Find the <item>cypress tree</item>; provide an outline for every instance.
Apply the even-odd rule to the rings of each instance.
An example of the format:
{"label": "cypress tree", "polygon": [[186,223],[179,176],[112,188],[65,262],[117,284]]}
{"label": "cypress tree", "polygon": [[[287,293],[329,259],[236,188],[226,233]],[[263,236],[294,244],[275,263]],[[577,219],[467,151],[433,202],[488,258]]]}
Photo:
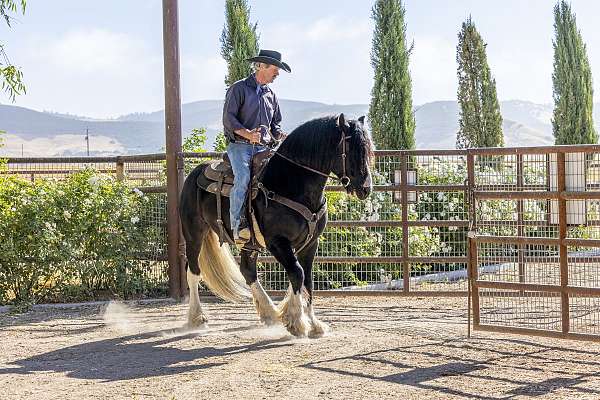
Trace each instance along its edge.
{"label": "cypress tree", "polygon": [[481,147],[499,147],[504,145],[502,126],[502,118],[496,91],[496,83],[491,74],[486,55],[486,45],[470,17],[462,24],[462,28],[458,35],[457,56],[457,64],[458,88],[457,95],[460,109],[456,148]]}
{"label": "cypress tree", "polygon": [[372,17],[375,23],[371,55],[371,64],[374,70],[374,85],[372,89],[369,111],[369,119],[374,142],[379,149],[413,149],[415,145],[414,133],[415,129],[415,120],[412,108],[412,84],[408,68],[412,45],[407,48],[406,37],[405,10],[401,0],[376,0],[372,10]]}
{"label": "cypress tree", "polygon": [[[259,45],[257,32],[257,24],[251,24],[249,16],[250,10],[246,0],[226,0],[225,5],[225,17],[226,21],[221,34],[221,55],[227,63],[228,71],[225,77],[225,83],[227,87],[239,80],[246,78],[252,72],[251,65],[245,59],[255,56],[259,50]],[[214,151],[226,151],[227,141],[223,132],[219,132],[215,138]]]}
{"label": "cypress tree", "polygon": [[250,64],[245,60],[258,54],[259,46],[257,31],[257,24],[251,24],[249,20],[250,8],[245,0],[226,0],[225,5],[225,15],[226,21],[221,36],[221,55],[227,63],[228,71],[225,80],[225,84],[229,86],[236,81],[245,78],[252,72]]}
{"label": "cypress tree", "polygon": [[597,143],[598,137],[593,125],[592,113],[593,105],[593,96],[592,77],[585,44],[580,33],[577,29],[575,15],[566,1],[562,0],[554,6],[554,20],[555,37],[553,41],[554,55],[553,90],[554,108],[552,122],[556,145],[570,144],[582,144]]}

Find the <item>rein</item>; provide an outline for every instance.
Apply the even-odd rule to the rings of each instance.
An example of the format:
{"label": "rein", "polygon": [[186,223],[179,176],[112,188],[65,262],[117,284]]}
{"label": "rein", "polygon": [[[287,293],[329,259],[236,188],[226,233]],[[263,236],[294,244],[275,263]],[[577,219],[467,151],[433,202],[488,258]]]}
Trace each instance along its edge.
{"label": "rein", "polygon": [[[303,243],[299,248],[294,250],[295,255],[303,250],[311,241],[314,237],[318,221],[327,213],[326,200],[315,213],[313,212],[304,205],[295,201],[279,195],[265,187],[260,181],[257,186],[264,193],[266,204],[271,200],[277,202],[297,212],[304,217],[308,225],[308,233]],[[275,154],[293,164],[317,174],[325,177],[337,180],[346,188],[350,183],[350,180],[346,174],[346,146],[345,141],[351,136],[345,136],[343,129],[339,127],[342,136],[341,140],[342,146],[342,177],[340,178],[333,175],[322,172],[302,164],[281,154],[277,151]]]}
{"label": "rein", "polygon": [[341,142],[342,146],[342,151],[341,155],[342,159],[342,175],[341,179],[336,176],[322,172],[307,166],[295,161],[288,157],[283,155],[277,151],[274,154],[288,161],[293,164],[310,171],[319,175],[339,181],[343,187],[347,187],[350,183],[350,179],[346,174],[346,157],[347,159],[346,150],[346,139],[350,139],[350,136],[345,136],[343,129],[339,128],[342,134]]}

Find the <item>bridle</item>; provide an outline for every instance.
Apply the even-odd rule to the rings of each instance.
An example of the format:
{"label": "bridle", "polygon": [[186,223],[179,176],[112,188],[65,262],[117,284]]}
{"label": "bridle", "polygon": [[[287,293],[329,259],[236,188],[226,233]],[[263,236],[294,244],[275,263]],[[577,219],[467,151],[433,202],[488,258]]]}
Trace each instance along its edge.
{"label": "bridle", "polygon": [[342,186],[346,189],[350,184],[350,179],[346,173],[346,161],[347,157],[346,150],[346,140],[351,138],[351,136],[346,136],[342,126],[338,126],[338,128],[341,133],[341,141],[342,149],[341,153],[342,163],[342,176],[340,177],[322,172],[302,164],[287,157],[276,151],[275,154],[284,159],[296,165],[319,175],[339,181]]}
{"label": "bridle", "polygon": [[[265,198],[265,202],[269,201],[275,201],[297,212],[304,217],[308,226],[308,233],[302,245],[298,248],[294,250],[294,255],[300,253],[311,241],[317,232],[317,225],[327,212],[327,202],[325,198],[317,211],[313,211],[303,204],[280,195],[270,190],[264,186],[262,182],[258,182],[258,188],[263,191]],[[346,146],[345,141],[351,137],[345,135],[342,124],[337,125],[341,133],[341,137],[342,151],[341,155],[342,159],[342,177],[340,178],[309,167],[289,158],[276,151],[275,154],[293,164],[329,179],[330,178],[337,180],[346,188],[350,185],[350,180],[346,174]]]}

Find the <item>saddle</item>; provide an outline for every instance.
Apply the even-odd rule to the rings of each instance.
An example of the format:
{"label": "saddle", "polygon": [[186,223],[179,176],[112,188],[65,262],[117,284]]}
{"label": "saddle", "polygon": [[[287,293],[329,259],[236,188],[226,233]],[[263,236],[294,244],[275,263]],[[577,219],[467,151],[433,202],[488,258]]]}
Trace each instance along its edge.
{"label": "saddle", "polygon": [[[197,186],[207,191],[216,195],[217,201],[217,222],[219,226],[219,238],[221,246],[226,241],[233,245],[234,241],[229,236],[223,226],[221,200],[222,196],[229,197],[233,186],[234,176],[232,167],[227,153],[224,154],[222,159],[210,162],[204,170],[204,174],[199,176],[197,180]],[[250,194],[251,200],[255,199],[259,190],[259,181],[265,168],[275,151],[271,149],[266,150],[258,153],[252,158],[251,173],[251,179],[248,190]],[[253,212],[251,202],[247,201],[248,196],[246,196],[247,207],[241,208],[249,210],[252,236],[250,242],[254,244],[257,240],[262,246],[262,237],[257,237],[260,233]]]}

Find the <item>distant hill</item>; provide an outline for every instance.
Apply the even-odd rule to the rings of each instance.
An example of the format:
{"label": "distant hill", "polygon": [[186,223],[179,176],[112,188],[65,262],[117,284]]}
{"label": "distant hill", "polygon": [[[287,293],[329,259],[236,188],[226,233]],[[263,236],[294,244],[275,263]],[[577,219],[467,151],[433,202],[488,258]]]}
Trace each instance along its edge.
{"label": "distant hill", "polygon": [[[8,132],[4,137],[5,147],[0,150],[1,155],[20,155],[23,148],[25,156],[78,155],[85,154],[86,149],[84,137],[86,129],[90,129],[90,152],[95,155],[129,154],[157,152],[164,148],[164,111],[131,114],[108,120],[100,120],[77,116],[36,111],[21,107],[0,104],[0,130]],[[553,143],[551,126],[552,106],[517,100],[501,102],[501,109],[504,119],[503,127],[507,146],[523,146],[546,145]],[[436,101],[415,107],[417,148],[424,149],[454,148],[456,132],[458,128],[458,104],[454,101]],[[284,130],[290,131],[303,122],[318,117],[343,112],[349,116],[356,117],[367,114],[368,108],[367,104],[337,105],[283,99],[281,103]],[[209,143],[213,143],[216,133],[222,129],[221,122],[222,100],[203,100],[182,105],[182,127],[185,137],[193,128],[206,127],[208,133]],[[600,110],[596,104],[594,120],[600,123]]]}

